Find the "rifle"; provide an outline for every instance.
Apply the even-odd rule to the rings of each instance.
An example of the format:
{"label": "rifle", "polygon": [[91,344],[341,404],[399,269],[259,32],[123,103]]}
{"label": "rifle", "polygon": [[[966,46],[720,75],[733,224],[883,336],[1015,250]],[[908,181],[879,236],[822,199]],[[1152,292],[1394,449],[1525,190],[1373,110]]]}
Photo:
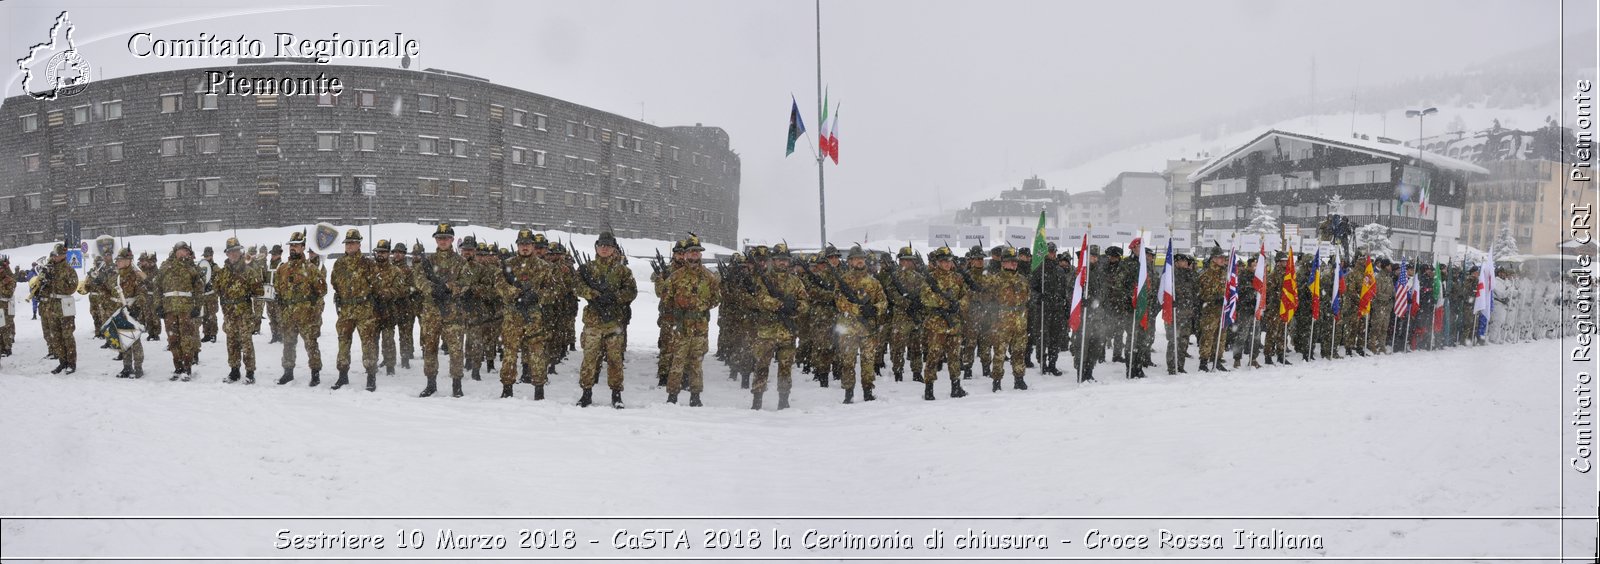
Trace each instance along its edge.
{"label": "rifle", "polygon": [[870,310],[871,315],[868,315],[868,310],[864,310],[862,317],[866,319],[871,319],[876,317],[876,308],[871,304],[867,302],[865,297],[850,287],[842,278],[838,270],[829,270],[836,282],[836,287],[839,293],[845,297],[847,301],[862,308],[874,308]]}
{"label": "rifle", "polygon": [[651,264],[653,272],[658,276],[664,278],[670,274],[669,268],[658,248],[655,251],[655,257]]}
{"label": "rifle", "polygon": [[539,306],[539,295],[530,287],[526,287],[520,284],[514,275],[511,266],[506,266],[501,269],[505,279],[513,288],[518,289],[518,293],[513,300],[513,306],[526,320],[530,319]]}
{"label": "rifle", "polygon": [[769,295],[779,300],[782,304],[776,313],[780,321],[791,334],[798,335],[797,325],[792,315],[797,312],[797,302],[794,296],[780,294],[774,290],[770,282],[767,272],[763,271],[760,275],[760,281]]}
{"label": "rifle", "polygon": [[432,260],[425,256],[421,260],[421,266],[425,278],[429,281],[432,288],[430,292],[436,306],[442,308],[450,303],[452,298],[451,292],[447,284],[439,275],[436,270]]}
{"label": "rifle", "polygon": [[959,313],[959,302],[954,299],[941,289],[929,273],[923,273],[923,276],[930,289],[944,301],[947,303],[946,307],[932,310],[937,314],[951,327],[955,326],[958,320],[953,317]]}

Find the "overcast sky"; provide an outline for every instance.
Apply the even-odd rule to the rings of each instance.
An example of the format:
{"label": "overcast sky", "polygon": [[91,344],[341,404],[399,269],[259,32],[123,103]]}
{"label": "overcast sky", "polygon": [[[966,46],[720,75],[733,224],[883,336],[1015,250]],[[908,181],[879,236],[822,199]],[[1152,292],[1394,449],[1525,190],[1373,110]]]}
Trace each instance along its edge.
{"label": "overcast sky", "polygon": [[[1421,74],[1434,74],[1555,40],[1557,2],[1546,0],[1380,0],[986,1],[822,0],[822,75],[840,109],[841,166],[827,165],[830,227],[862,224],[898,207],[943,199],[946,208],[962,205],[975,190],[1057,167],[1065,154],[1108,136],[1151,131],[1308,92],[1312,57],[1316,57],[1318,90],[1347,91],[1356,83],[1378,85]],[[699,123],[724,127],[743,160],[741,236],[808,240],[816,234],[817,174],[810,150],[783,158],[790,95],[797,97],[810,129],[816,131],[816,10],[812,0],[375,1],[323,6],[230,1],[52,2],[0,0],[0,43],[12,59],[43,38],[59,10],[71,10],[78,50],[106,78],[159,70],[216,65],[214,61],[133,59],[126,47],[128,36],[142,30],[167,38],[245,34],[267,40],[277,31],[306,37],[382,37],[399,31],[421,42],[421,65],[463,72],[665,126]],[[5,96],[21,92],[12,79]]]}

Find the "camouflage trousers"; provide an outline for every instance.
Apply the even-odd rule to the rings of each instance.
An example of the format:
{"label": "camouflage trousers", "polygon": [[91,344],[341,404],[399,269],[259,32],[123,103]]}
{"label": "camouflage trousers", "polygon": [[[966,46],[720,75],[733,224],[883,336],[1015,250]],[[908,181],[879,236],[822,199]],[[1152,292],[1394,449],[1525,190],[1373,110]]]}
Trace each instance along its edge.
{"label": "camouflage trousers", "polygon": [[339,315],[335,325],[338,347],[336,358],[336,369],[342,373],[350,369],[351,361],[352,336],[359,336],[362,350],[362,367],[368,375],[375,374],[379,352],[378,347],[378,321],[370,304],[340,306]]}
{"label": "camouflage trousers", "polygon": [[964,321],[962,327],[960,356],[962,370],[969,370],[973,365],[974,357],[978,357],[980,369],[991,365],[991,350],[983,345],[991,340],[982,337],[988,335],[993,331],[992,324],[968,319]]}
{"label": "camouflage trousers", "polygon": [[144,358],[142,339],[132,341],[128,349],[122,352],[122,363],[125,370],[142,369],[142,365]]}
{"label": "camouflage trousers", "polygon": [[223,330],[225,334],[229,368],[239,368],[242,364],[246,371],[252,372],[256,369],[255,354],[252,337],[255,322],[253,317],[254,309],[247,304],[231,305],[223,309]]}
{"label": "camouflage trousers", "polygon": [[465,368],[475,370],[484,364],[485,360],[493,361],[493,355],[497,354],[499,345],[496,333],[500,326],[501,320],[497,319],[489,320],[482,319],[467,323],[465,329]]}
{"label": "camouflage trousers", "polygon": [[0,299],[0,352],[11,352],[14,345],[15,337],[15,320],[11,310],[12,305],[9,303],[9,299]]}
{"label": "camouflage trousers", "polygon": [[[597,382],[602,360],[606,364],[608,385],[612,391],[623,391],[624,376],[623,369],[625,343],[625,327],[619,322],[605,322],[585,326],[582,335],[583,355],[580,368],[580,387],[587,390],[592,388]],[[669,390],[675,390],[674,385],[683,374],[677,356],[696,339],[686,335],[679,343],[679,350],[675,353],[673,373],[669,380]],[[703,355],[706,347],[704,324],[702,320],[698,341],[699,345],[699,355]],[[700,380],[698,356],[696,356],[693,373],[696,386]]]}
{"label": "camouflage trousers", "polygon": [[834,331],[835,317],[830,310],[827,315],[811,315],[807,326],[801,330],[807,334],[810,342],[810,356],[807,361],[814,371],[826,374],[831,370],[837,356],[837,345]]}
{"label": "camouflage trousers", "polygon": [[1199,356],[1202,363],[1210,363],[1223,357],[1219,348],[1219,330],[1221,322],[1221,307],[1217,306],[1207,306],[1205,311],[1200,315],[1199,340]]}
{"label": "camouflage trousers", "polygon": [[[664,310],[658,312],[657,373],[658,380],[665,380],[670,375],[671,353],[673,345],[675,318]],[[722,354],[722,348],[727,336],[725,332],[719,332],[718,343],[718,354]]]}
{"label": "camouflage trousers", "polygon": [[[701,366],[702,362],[706,359],[707,335],[710,318],[703,311],[699,315],[686,313],[672,338],[672,363],[667,371],[667,394],[677,394],[680,389],[687,388],[693,393],[697,394],[706,391],[706,376]],[[750,354],[745,351],[733,350],[737,354]],[[590,358],[584,353],[584,361]],[[590,348],[584,343],[584,348]]]}
{"label": "camouflage trousers", "polygon": [[937,368],[941,362],[947,367],[952,381],[957,381],[961,379],[960,355],[962,346],[962,329],[959,325],[952,327],[937,315],[924,320],[923,333],[925,342],[924,353],[925,357],[924,382],[930,382],[938,380]]}
{"label": "camouflage trousers", "polygon": [[1382,352],[1387,352],[1391,349],[1390,344],[1390,329],[1394,318],[1392,304],[1379,304],[1374,302],[1369,315],[1370,327],[1367,337],[1369,351],[1377,353]]}
{"label": "camouflage trousers", "polygon": [[1265,332],[1265,340],[1262,347],[1265,354],[1269,359],[1285,352],[1286,347],[1285,338],[1285,324],[1269,305],[1268,311],[1263,314],[1263,320]]}
{"label": "camouflage trousers", "polygon": [[93,327],[96,332],[102,327],[116,310],[117,303],[108,298],[102,297],[98,292],[92,292],[88,294]]}
{"label": "camouflage trousers", "polygon": [[753,394],[762,394],[766,389],[772,363],[776,359],[777,367],[777,388],[780,394],[787,394],[792,388],[792,370],[796,355],[796,340],[794,335],[781,328],[758,337],[753,344],[756,369],[751,389]]}
{"label": "camouflage trousers", "polygon": [[321,321],[319,317],[315,322],[303,323],[288,319],[279,327],[282,344],[282,355],[281,360],[282,366],[286,371],[294,368],[296,364],[297,348],[303,337],[309,368],[313,373],[319,373],[322,367],[322,362],[318,340],[320,335]]}
{"label": "camouflage trousers", "polygon": [[63,316],[60,309],[59,300],[45,300],[40,307],[41,324],[48,351],[58,359],[71,364],[76,364],[76,344],[73,334],[75,327],[75,320],[73,316]]}
{"label": "camouflage trousers", "polygon": [[162,332],[162,317],[157,314],[157,307],[153,304],[159,301],[159,297],[155,300],[148,300],[149,305],[142,308],[136,317],[139,322],[145,326],[150,337],[158,339]]}
{"label": "camouflage trousers", "polygon": [[922,375],[923,349],[923,342],[920,323],[908,314],[896,314],[890,324],[891,330],[889,341],[891,365],[894,374],[899,375],[903,373],[903,367],[909,362],[913,374],[918,376]]}
{"label": "camouflage trousers", "polygon": [[[414,358],[416,341],[415,328],[417,317],[410,309],[399,313],[395,317],[394,323],[389,326],[398,342],[398,353],[402,358],[409,359]],[[392,367],[392,362],[388,365]]]}
{"label": "camouflage trousers", "polygon": [[984,337],[980,349],[993,349],[993,354],[989,360],[990,376],[996,382],[1003,380],[1005,362],[1009,356],[1014,378],[1021,378],[1025,375],[1027,348],[1026,314],[1017,312],[1004,315]]}
{"label": "camouflage trousers", "polygon": [[205,340],[212,340],[216,337],[218,329],[219,300],[217,295],[214,293],[202,294],[200,298],[202,308],[201,323],[201,338]]}
{"label": "camouflage trousers", "polygon": [[464,348],[463,324],[453,320],[445,321],[436,307],[428,307],[423,310],[420,321],[421,329],[421,344],[424,375],[430,379],[437,378],[439,371],[439,355],[441,344],[449,358],[449,377],[458,381],[464,374]]}
{"label": "camouflage trousers", "polygon": [[500,334],[504,349],[504,357],[499,372],[500,382],[504,385],[512,385],[517,381],[519,367],[525,366],[529,368],[533,385],[542,386],[547,383],[548,354],[547,333],[543,330],[538,316],[524,317],[519,314],[508,314],[502,320]]}
{"label": "camouflage trousers", "polygon": [[200,348],[199,319],[192,316],[188,309],[176,308],[180,311],[169,310],[165,312],[165,320],[168,348],[172,355],[174,368],[186,368],[197,360],[198,353]]}
{"label": "camouflage trousers", "polygon": [[835,352],[842,386],[847,389],[854,389],[856,382],[856,374],[859,367],[863,390],[874,390],[875,368],[874,352],[877,348],[875,334],[867,323],[854,319],[839,320],[841,329],[837,336]]}

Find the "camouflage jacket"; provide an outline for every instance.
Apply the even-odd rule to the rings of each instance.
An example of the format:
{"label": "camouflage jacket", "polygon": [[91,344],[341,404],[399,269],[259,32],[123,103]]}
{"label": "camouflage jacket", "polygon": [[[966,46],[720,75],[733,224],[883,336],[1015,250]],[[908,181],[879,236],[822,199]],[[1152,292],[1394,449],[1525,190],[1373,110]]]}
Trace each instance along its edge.
{"label": "camouflage jacket", "polygon": [[203,274],[198,265],[190,259],[167,259],[157,271],[156,282],[162,297],[162,307],[167,313],[186,314],[199,305],[199,297],[204,291],[205,284]]}
{"label": "camouflage jacket", "polygon": [[501,269],[502,275],[498,280],[497,289],[505,315],[535,323],[539,322],[543,310],[542,305],[570,292],[568,277],[560,275],[554,265],[540,258],[516,256],[505,262]]}
{"label": "camouflage jacket", "polygon": [[343,255],[335,261],[332,271],[332,283],[336,308],[340,317],[368,318],[374,316],[376,305],[374,301],[377,297],[375,275],[376,264],[374,259],[359,255]]}
{"label": "camouflage jacket", "polygon": [[17,281],[13,271],[8,268],[0,268],[0,315],[12,315],[11,304],[14,298]]}
{"label": "camouflage jacket", "polygon": [[926,279],[922,274],[914,270],[898,269],[892,273],[888,283],[884,287],[888,298],[892,306],[893,315],[897,319],[907,320],[916,323],[921,321],[923,316],[920,299]]}
{"label": "camouflage jacket", "polygon": [[[622,261],[620,257],[615,255],[609,258],[598,257],[582,266],[573,275],[576,279],[574,294],[588,302],[583,311],[584,326],[607,324],[625,324],[631,314],[631,303],[637,296],[636,282],[633,273]],[[699,311],[709,310],[715,302]],[[679,272],[685,272],[694,269],[683,269]],[[669,285],[673,284],[669,278]]]}
{"label": "camouflage jacket", "polygon": [[307,259],[292,257],[278,266],[274,276],[278,295],[277,299],[283,315],[287,315],[291,323],[320,325],[320,318],[317,309],[317,303],[327,291],[327,284],[320,269]]}
{"label": "camouflage jacket", "polygon": [[985,293],[991,296],[996,310],[997,330],[1007,330],[1018,331],[1025,330],[1026,310],[1030,300],[1029,280],[1018,271],[1008,271],[1003,269],[997,273],[984,277]]}
{"label": "camouflage jacket", "polygon": [[[878,319],[888,315],[888,299],[879,281],[864,270],[859,270],[846,267],[835,281],[839,287],[835,293],[834,304],[841,318],[849,322],[859,323],[876,323]],[[871,311],[866,311],[869,306]]]}
{"label": "camouflage jacket", "polygon": [[1225,298],[1227,276],[1226,267],[1212,267],[1208,266],[1200,274],[1197,281],[1197,292],[1199,304],[1206,315],[1210,315],[1220,311]]}
{"label": "camouflage jacket", "polygon": [[122,299],[130,314],[136,316],[141,315],[143,306],[138,297],[144,293],[149,281],[144,272],[134,266],[114,270],[112,297],[116,298],[116,293],[119,288],[123,297],[117,299]]}
{"label": "camouflage jacket", "polygon": [[764,339],[793,337],[798,336],[798,320],[809,308],[805,284],[797,277],[787,271],[771,270],[757,283],[757,292],[751,304],[756,308],[755,320],[757,324],[757,335]]}
{"label": "camouflage jacket", "polygon": [[966,284],[960,274],[952,270],[948,272],[936,268],[928,274],[928,283],[923,289],[921,296],[922,307],[926,312],[925,321],[931,323],[938,320],[950,329],[958,329],[960,325],[960,312],[968,300]]}
{"label": "camouflage jacket", "polygon": [[64,297],[69,300],[74,299],[79,277],[74,269],[64,260],[59,262],[52,262],[45,268],[38,293],[41,297],[59,299],[42,302],[42,304],[53,304],[49,306],[41,305],[41,311],[48,307],[56,313],[62,313],[59,297]]}
{"label": "camouflage jacket", "polygon": [[461,280],[466,274],[466,260],[452,250],[441,250],[428,255],[412,269],[413,282],[419,293],[423,308],[435,310],[445,321],[458,322],[463,321],[460,298],[465,289]]}
{"label": "camouflage jacket", "polygon": [[691,320],[707,320],[709,310],[721,304],[723,292],[721,281],[717,275],[701,265],[691,264],[675,270],[665,281],[667,287],[662,298],[668,302],[667,306],[678,319],[686,321]]}
{"label": "camouflage jacket", "polygon": [[263,291],[263,284],[258,269],[228,259],[214,274],[213,285],[220,298],[220,306],[226,312],[253,312],[252,298],[259,297]]}

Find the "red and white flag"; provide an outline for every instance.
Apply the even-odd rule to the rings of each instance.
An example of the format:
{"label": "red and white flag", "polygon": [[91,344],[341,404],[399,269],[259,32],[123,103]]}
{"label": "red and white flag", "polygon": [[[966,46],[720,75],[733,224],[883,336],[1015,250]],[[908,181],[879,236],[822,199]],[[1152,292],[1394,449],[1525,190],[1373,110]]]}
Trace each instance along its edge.
{"label": "red and white flag", "polygon": [[1259,248],[1258,259],[1253,274],[1252,285],[1257,298],[1253,313],[1256,320],[1260,320],[1265,311],[1266,281],[1266,265],[1269,259],[1265,251],[1264,241]]}
{"label": "red and white flag", "polygon": [[1081,246],[1078,265],[1078,272],[1075,278],[1069,317],[1069,328],[1075,331],[1081,328],[1083,317],[1084,303],[1086,298],[1087,282],[1089,270],[1088,255],[1087,234],[1085,234]]}

